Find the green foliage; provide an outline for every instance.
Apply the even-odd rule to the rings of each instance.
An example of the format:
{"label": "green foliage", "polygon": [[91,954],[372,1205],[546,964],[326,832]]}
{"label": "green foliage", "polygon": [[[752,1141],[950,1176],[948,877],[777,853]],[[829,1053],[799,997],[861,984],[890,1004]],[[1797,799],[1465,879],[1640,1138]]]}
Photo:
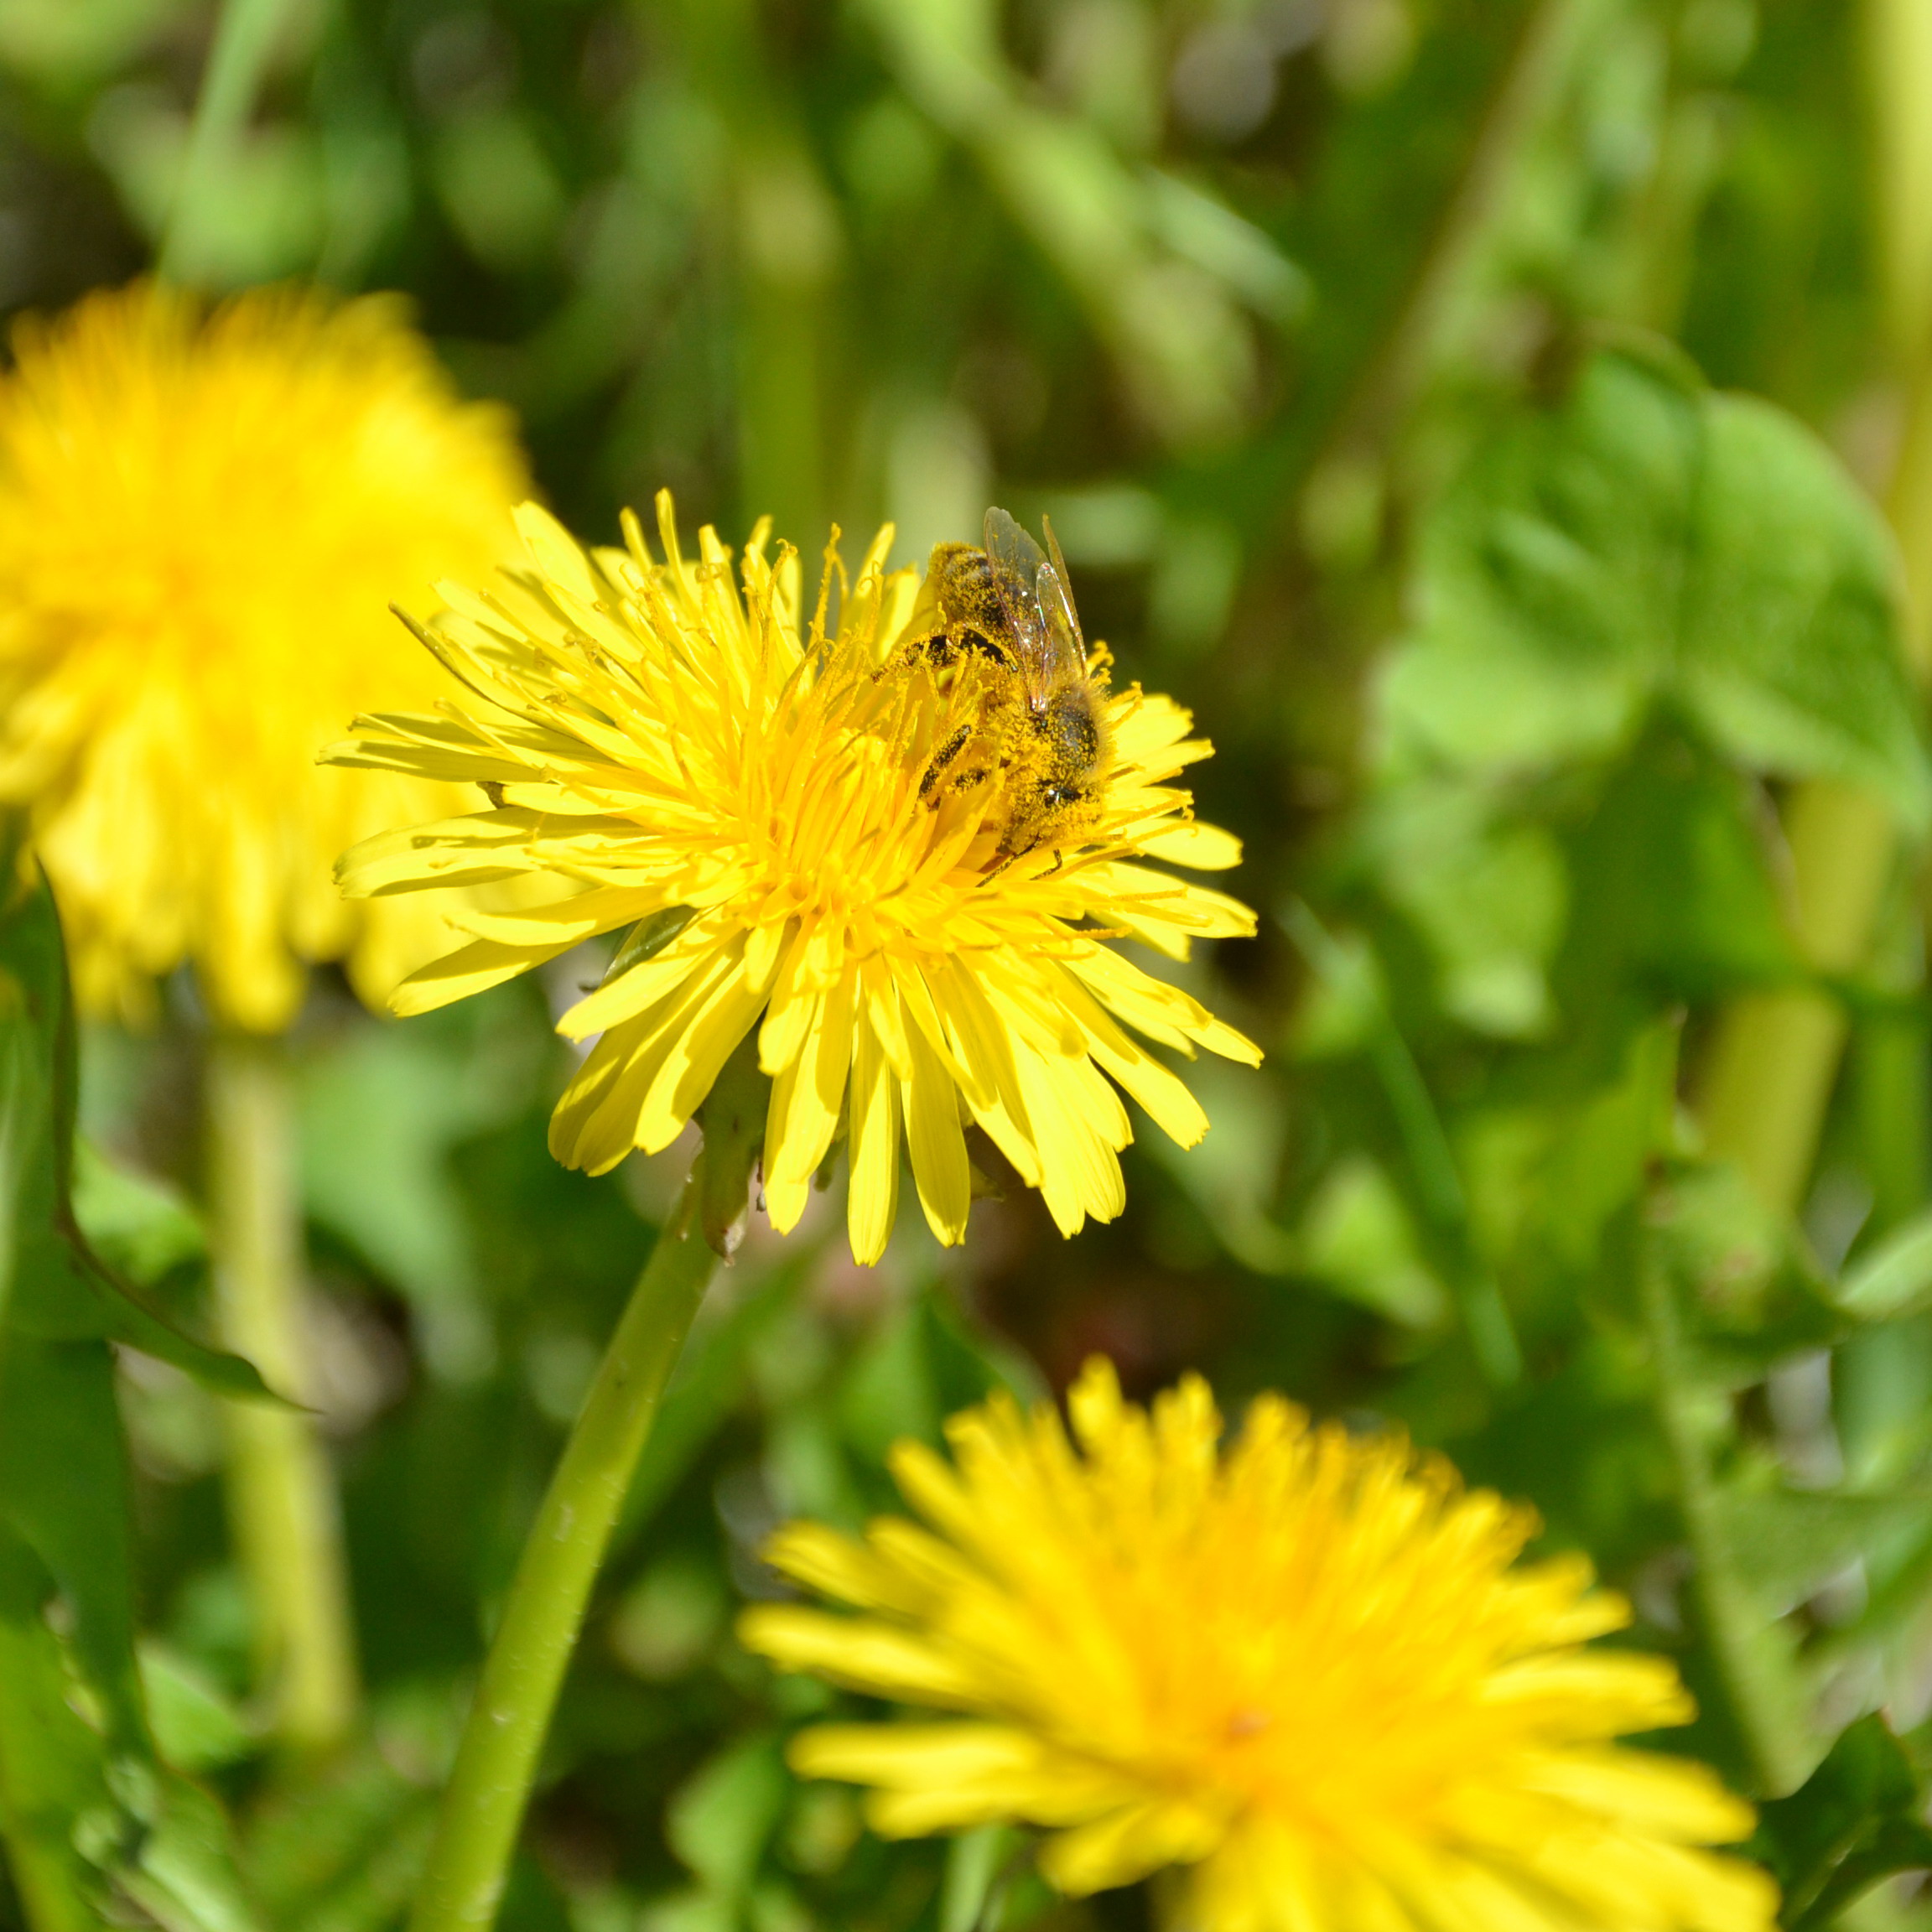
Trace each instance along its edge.
{"label": "green foliage", "polygon": [[1418,632],[1391,663],[1384,690],[1389,760],[1399,766],[1434,762],[1492,777],[1602,759],[1625,747],[1661,709],[1742,769],[1784,777],[1826,776],[1869,787],[1915,825],[1929,808],[1924,750],[1898,641],[1897,565],[1880,514],[1826,449],[1787,416],[1753,398],[1711,393],[1660,351],[1602,353],[1587,361],[1555,412],[1535,414],[1496,437],[1432,511],[1418,548]]}
{"label": "green foliage", "polygon": [[[1932,1568],[1932,1022],[1924,999],[1922,856],[1932,776],[1901,637],[1901,557],[1877,506],[1914,422],[1877,214],[1919,191],[1875,176],[1861,10],[1825,0],[335,0],[285,9],[252,114],[212,161],[186,270],[212,288],[291,273],[408,293],[460,380],[521,412],[546,499],[593,539],[665,483],[732,544],[766,511],[806,553],[896,519],[898,563],[974,530],[988,501],[1056,519],[1088,627],[1133,678],[1193,706],[1218,753],[1195,771],[1203,816],[1241,834],[1259,942],[1170,963],[1270,1049],[1262,1070],[1187,1067],[1214,1128],[1190,1151],[1141,1134],[1122,1220],[1063,1244],[1028,1195],[979,1201],[963,1254],[937,1253],[911,1214],[875,1275],[843,1257],[837,1182],[785,1244],[753,1210],[704,1311],[626,1506],[556,1720],[502,1922],[509,1932],[936,1932],[1138,1925],[1153,1900],[1053,1901],[1016,1831],[886,1844],[843,1789],[801,1786],[782,1763],[789,1730],[849,1701],[765,1671],[729,1635],[770,1530],[797,1511],[852,1526],[896,1504],[886,1457],[996,1387],[1037,1398],[1104,1351],[1136,1394],[1201,1368],[1230,1413],[1265,1385],[1358,1425],[1397,1426],[1541,1512],[1541,1548],[1585,1550],[1698,1696],[1696,1726],[1669,1739],[1765,1800],[1758,1840],[1795,1928],[1924,1926],[1926,1794],[1909,1726],[1923,1716]],[[605,957],[400,1026],[370,1020],[322,973],[295,1038],[318,1402],[340,1478],[366,1704],[357,1737],[326,1762],[285,1759],[267,1744],[223,1506],[219,1393],[255,1389],[251,1370],[208,1351],[196,1013],[177,986],[155,1034],[87,1033],[79,1114],[53,910],[23,890],[0,929],[0,1927],[62,1931],[139,1911],[167,1927],[388,1932],[408,1909],[469,1689],[564,1431],[683,1176],[688,1147],[592,1182],[549,1160],[543,1121],[569,1067],[546,1001]],[[212,0],[0,3],[0,303],[47,309],[148,263],[179,178]],[[1774,1214],[1705,1145],[1699,1121],[1714,1027],[1740,999],[1810,992],[1849,1035],[1802,1212]],[[1795,935],[1783,808],[1820,776],[1876,800],[1904,839],[1869,960],[1826,976]]]}
{"label": "green foliage", "polygon": [[262,1393],[252,1369],[202,1348],[117,1288],[80,1238],[68,1201],[75,1098],[74,1031],[58,922],[47,887],[23,867],[14,830],[3,863],[7,901],[0,910],[0,1143],[6,1149],[0,1333],[0,1828],[18,1888],[37,1927],[89,1926],[114,1898],[139,1908],[171,1932],[245,1932],[254,1922],[237,1886],[222,1811],[157,1752],[135,1647],[135,1584],[125,1449],[116,1407],[109,1337],[138,1343],[222,1386]]}
{"label": "green foliage", "polygon": [[1881,1716],[1872,1713],[1848,1726],[1802,1789],[1763,1809],[1758,1843],[1785,1893],[1785,1922],[1796,1932],[1830,1925],[1846,1909],[1885,1877],[1932,1864],[1932,1833],[1923,1820],[1926,1795],[1924,1775]]}

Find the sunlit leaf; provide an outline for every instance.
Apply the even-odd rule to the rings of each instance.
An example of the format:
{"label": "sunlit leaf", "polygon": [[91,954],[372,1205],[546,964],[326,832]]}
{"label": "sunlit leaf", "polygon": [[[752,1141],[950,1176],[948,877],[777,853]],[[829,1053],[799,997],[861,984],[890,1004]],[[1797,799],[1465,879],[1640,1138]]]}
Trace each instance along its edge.
{"label": "sunlit leaf", "polygon": [[1668,706],[1748,769],[1788,776],[1832,776],[1877,792],[1907,823],[1923,824],[1932,805],[1932,782],[1901,650],[1897,558],[1872,503],[1808,431],[1768,404],[1704,390],[1689,372],[1654,356],[1609,351],[1591,359],[1558,408],[1509,426],[1491,439],[1431,517],[1423,538],[1420,621],[1384,686],[1384,727],[1395,766],[1440,759],[1467,771],[1541,771],[1567,760],[1603,758],[1631,742],[1656,706]]}

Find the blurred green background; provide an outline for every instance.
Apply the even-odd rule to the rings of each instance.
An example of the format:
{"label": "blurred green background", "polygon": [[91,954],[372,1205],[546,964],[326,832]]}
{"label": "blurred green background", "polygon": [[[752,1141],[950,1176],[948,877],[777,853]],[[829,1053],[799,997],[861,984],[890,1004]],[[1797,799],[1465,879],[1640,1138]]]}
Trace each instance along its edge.
{"label": "blurred green background", "polygon": [[[1551,1546],[1583,1545],[1639,1603],[1639,1640],[1679,1653],[1706,1707],[1689,1745],[1753,1779],[1687,1575],[1682,1448],[1648,1371],[1631,1255],[1660,1226],[1700,1351],[1690,1393],[1761,1616],[1821,1739],[1882,1702],[1903,1729],[1932,1707],[1932,1330],[1921,1216],[1932,1193],[1917,860],[1895,864],[1867,956],[1824,975],[1793,934],[1778,807],[1794,778],[1851,776],[1921,818],[1924,762],[1909,699],[1819,684],[1782,739],[1660,676],[1603,726],[1548,629],[1511,657],[1468,589],[1492,519],[1538,496],[1536,437],[1586,446],[1590,345],[1632,344],[1623,380],[1697,402],[1689,366],[1790,411],[1842,460],[1788,526],[1797,549],[1838,517],[1876,608],[1893,568],[1857,490],[1883,494],[1912,418],[1922,178],[1910,117],[1874,106],[1874,71],[1932,109],[1908,0],[304,0],[287,9],[253,121],[216,159],[183,267],[213,288],[296,276],[404,292],[463,385],[516,407],[548,501],[588,540],[663,485],[733,543],[765,512],[807,553],[894,520],[899,563],[977,531],[986,503],[1055,518],[1086,624],[1133,678],[1192,705],[1218,755],[1197,772],[1202,815],[1239,831],[1261,934],[1187,968],[1270,1054],[1264,1069],[1191,1068],[1215,1126],[1192,1154],[1150,1137],[1130,1152],[1126,1215],[1065,1244],[1031,1196],[979,1204],[965,1250],[942,1255],[908,1215],[878,1271],[852,1268],[829,1202],[787,1244],[757,1230],[715,1290],[636,1494],[568,1690],[504,1923],[523,1932],[1148,1925],[1143,1892],[1056,1907],[995,1834],[930,1846],[875,1843],[842,1791],[795,1787],[776,1755],[786,1727],[829,1696],[770,1675],[730,1640],[734,1606],[771,1587],[756,1545],[794,1511],[850,1522],[890,1500],[882,1452],[991,1387],[1057,1389],[1097,1349],[1141,1393],[1198,1366],[1228,1404],[1274,1384],[1327,1415],[1394,1421],[1545,1511]],[[344,1489],[370,1731],[345,1759],[300,1770],[273,1762],[249,1727],[247,1608],[226,1548],[213,1401],[174,1370],[127,1356],[122,1389],[138,1471],[150,1685],[169,1753],[229,1798],[264,1920],[309,1932],[376,1932],[405,1903],[464,1690],[552,1459],[688,1150],[589,1181],[549,1161],[543,1126],[569,1062],[548,1024],[584,969],[582,965],[408,1024],[377,1023],[320,975],[299,1035],[314,1336]],[[49,309],[144,269],[171,198],[214,18],[207,0],[0,0],[0,309]],[[101,1245],[191,1317],[203,1292],[195,1018],[182,987],[157,1035],[86,1038],[81,1215]],[[1824,984],[1850,1037],[1793,1227],[1673,1118],[1725,1004],[1752,989]],[[1607,569],[1652,509],[1634,484],[1599,520]],[[1860,1907],[1874,1924],[1932,1919],[1908,1884]]]}

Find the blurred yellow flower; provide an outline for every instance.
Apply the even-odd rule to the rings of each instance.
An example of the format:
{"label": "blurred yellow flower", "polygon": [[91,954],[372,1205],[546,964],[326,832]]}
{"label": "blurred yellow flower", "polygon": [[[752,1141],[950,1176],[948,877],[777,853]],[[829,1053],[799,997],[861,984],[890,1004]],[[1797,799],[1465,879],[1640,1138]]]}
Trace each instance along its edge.
{"label": "blurred yellow flower", "polygon": [[766,1554],[782,1574],[869,1614],[854,1618],[792,1605],[754,1607],[740,1621],[750,1649],[855,1689],[963,1714],[945,1722],[815,1727],[793,1742],[799,1771],[870,1785],[870,1817],[889,1836],[947,1831],[1006,1820],[1050,1828],[1041,1867],[1063,1892],[1084,1895],[1176,1863],[1192,1867],[1176,1925],[1213,1932],[1766,1932],[1776,1891],[1758,1867],[1698,1848],[1747,1836],[1753,1814],[1701,1766],[1616,1746],[1619,1734],[1686,1722],[1691,1704],[1667,1660],[1581,1647],[1628,1618],[1577,1556],[1517,1566],[1534,1520],[1398,1440],[1353,1438],[1270,1395],[1254,1403],[1238,1441],[1219,1454],[1221,1424],[1205,1384],[1192,1376],[1146,1412],[1124,1402],[1110,1366],[1093,1362],[1070,1396],[1077,1452],[1054,1413],[997,1400],[950,1424],[956,1466],[911,1442],[895,1452],[896,1480],[930,1528],[885,1518],[860,1541],[811,1524],[782,1531]]}
{"label": "blurred yellow flower", "polygon": [[1187,1088],[1119,1023],[1184,1052],[1197,1046],[1253,1062],[1256,1049],[1182,990],[1143,973],[1101,942],[1129,932],[1179,958],[1193,936],[1249,932],[1254,917],[1233,900],[1134,862],[1150,856],[1204,868],[1234,863],[1237,842],[1191,819],[1188,794],[1168,782],[1208,750],[1171,702],[1132,689],[1108,699],[1111,747],[1101,804],[1078,850],[1001,853],[998,779],[974,788],[931,783],[943,748],[958,746],[984,695],[974,663],[943,678],[915,653],[894,653],[919,595],[915,573],[884,574],[890,529],[872,547],[827,629],[831,579],[802,636],[797,558],[755,533],[735,586],[730,554],[707,527],[695,564],[681,555],[668,497],[658,499],[664,564],[627,517],[628,551],[583,551],[541,511],[520,513],[535,569],[508,571],[488,595],[440,585],[449,607],[425,636],[455,676],[439,716],[365,718],[340,758],[380,771],[477,782],[491,808],[370,840],[343,860],[345,890],[363,896],[512,878],[543,881],[554,897],[513,916],[453,911],[473,942],[403,984],[393,1005],[415,1013],[507,979],[599,933],[631,928],[601,985],[564,1015],[564,1033],[597,1041],[554,1113],[550,1145],[560,1161],[597,1172],[673,1140],[752,1027],[771,1088],[763,1161],[766,1203],[777,1228],[791,1229],[842,1126],[849,1138],[849,1233],[858,1259],[876,1260],[895,1222],[902,1122],[921,1204],[941,1241],[962,1239],[972,1193],[964,1120],[978,1122],[1068,1233],[1124,1203],[1117,1152],[1131,1134],[1113,1078],[1181,1143],[1192,1144],[1207,1124]]}
{"label": "blurred yellow flower", "polygon": [[318,753],[360,708],[429,702],[438,674],[399,631],[387,608],[449,573],[488,569],[514,543],[508,512],[529,487],[509,416],[496,408],[462,403],[397,303],[372,298],[341,304],[293,288],[247,293],[207,314],[190,295],[140,284],[91,296],[60,319],[18,330],[16,368],[0,382],[0,801],[32,806],[38,848],[63,909],[80,995],[89,1009],[138,1015],[152,1003],[151,978],[191,958],[217,1019],[260,1031],[285,1026],[302,995],[301,962],[347,957],[359,989],[378,997],[435,948],[441,924],[418,907],[345,906],[330,875],[342,846],[386,823],[459,808],[454,788],[400,776],[375,785],[315,765]]}

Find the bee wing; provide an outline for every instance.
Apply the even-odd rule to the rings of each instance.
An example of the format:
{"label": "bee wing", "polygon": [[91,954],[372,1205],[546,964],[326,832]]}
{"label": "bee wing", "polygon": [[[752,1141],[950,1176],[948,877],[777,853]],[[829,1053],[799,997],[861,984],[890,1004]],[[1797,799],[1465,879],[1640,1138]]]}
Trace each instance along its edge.
{"label": "bee wing", "polygon": [[984,522],[984,542],[997,596],[1020,659],[1021,667],[1030,690],[1046,689],[1052,652],[1040,597],[1040,573],[1050,568],[1035,540],[1003,508],[989,507]]}
{"label": "bee wing", "polygon": [[1041,564],[1036,573],[1038,600],[1048,642],[1050,668],[1057,682],[1082,677],[1086,668],[1086,649],[1082,629],[1071,594],[1069,573],[1049,519],[1042,518],[1051,560]]}

